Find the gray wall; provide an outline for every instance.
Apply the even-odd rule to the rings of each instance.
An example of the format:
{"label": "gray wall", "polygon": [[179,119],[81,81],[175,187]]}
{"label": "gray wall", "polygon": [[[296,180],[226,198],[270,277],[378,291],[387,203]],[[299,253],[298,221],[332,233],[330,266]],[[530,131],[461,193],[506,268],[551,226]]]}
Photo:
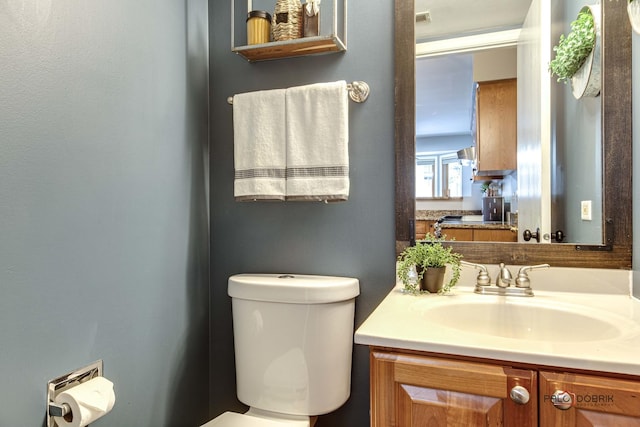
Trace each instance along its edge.
{"label": "gray wall", "polygon": [[[285,272],[350,276],[360,279],[361,294],[356,303],[356,325],[360,324],[394,285],[394,201],[393,66],[393,2],[368,2],[364,8],[350,1],[347,53],[250,63],[230,51],[229,2],[210,2],[211,84],[211,201],[212,226],[211,261],[211,416],[227,410],[245,409],[236,399],[230,299],[226,291],[228,276],[244,272]],[[350,167],[351,191],[349,201],[329,204],[304,202],[235,202],[233,198],[233,152],[232,109],[225,99],[233,94],[254,90],[278,88],[340,79],[365,81],[371,86],[371,95],[364,104],[350,103]],[[321,417],[318,426],[367,426],[369,417],[369,379],[368,348],[355,346],[352,394],[347,404],[333,414]]]}
{"label": "gray wall", "polygon": [[207,72],[208,62],[207,3],[202,0],[167,0],[0,1],[0,379],[0,426],[42,426],[45,421],[45,382],[102,357],[106,376],[115,383],[117,401],[112,412],[91,426],[194,426],[206,419],[208,395],[208,232],[205,153],[207,146]]}

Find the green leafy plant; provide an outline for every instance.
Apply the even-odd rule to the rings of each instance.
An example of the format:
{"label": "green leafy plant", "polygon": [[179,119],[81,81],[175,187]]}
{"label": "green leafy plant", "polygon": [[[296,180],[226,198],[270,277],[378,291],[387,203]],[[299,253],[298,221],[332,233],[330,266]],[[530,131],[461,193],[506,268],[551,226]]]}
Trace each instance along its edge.
{"label": "green leafy plant", "polygon": [[[462,255],[457,253],[453,252],[451,247],[442,246],[443,238],[438,238],[428,233],[423,240],[417,242],[415,246],[408,247],[398,256],[398,265],[397,270],[398,276],[404,286],[405,291],[415,294],[428,291],[420,291],[419,286],[419,282],[423,278],[425,270],[430,267],[435,268],[450,266],[452,270],[451,278],[438,293],[442,294],[450,291],[453,286],[458,282],[460,276]],[[414,271],[417,273],[417,277],[411,277]]]}
{"label": "green leafy plant", "polygon": [[576,20],[571,23],[571,31],[567,36],[561,35],[558,43],[553,49],[556,53],[555,58],[550,62],[549,67],[551,74],[558,77],[557,81],[566,83],[577,72],[593,49],[596,37],[595,27],[593,17],[590,12],[580,12]]}

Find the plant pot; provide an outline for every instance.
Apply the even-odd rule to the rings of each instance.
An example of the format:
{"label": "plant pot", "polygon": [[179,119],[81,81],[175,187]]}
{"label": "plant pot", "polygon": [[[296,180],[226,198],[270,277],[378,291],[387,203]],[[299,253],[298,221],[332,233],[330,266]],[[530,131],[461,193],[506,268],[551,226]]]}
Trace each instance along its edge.
{"label": "plant pot", "polygon": [[443,288],[446,267],[430,267],[426,269],[425,268],[423,276],[419,283],[420,290],[425,290],[431,293],[436,293]]}
{"label": "plant pot", "polygon": [[584,97],[595,97],[600,94],[601,84],[601,19],[600,4],[583,7],[580,12],[589,12],[593,17],[594,23],[594,27],[596,34],[595,43],[591,52],[581,67],[571,78],[572,92],[574,97],[577,99]]}

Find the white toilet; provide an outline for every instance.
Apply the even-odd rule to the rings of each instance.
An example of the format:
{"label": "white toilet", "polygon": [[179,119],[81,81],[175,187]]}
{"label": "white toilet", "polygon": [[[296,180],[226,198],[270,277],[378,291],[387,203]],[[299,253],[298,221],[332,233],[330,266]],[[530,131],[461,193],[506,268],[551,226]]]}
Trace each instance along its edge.
{"label": "white toilet", "polygon": [[353,340],[355,297],[359,294],[359,280],[354,278],[303,275],[241,274],[228,278],[228,293],[232,298],[237,390],[238,399],[251,408],[244,414],[226,412],[200,427],[310,427],[310,417],[332,412],[345,403],[350,394],[351,365]]}

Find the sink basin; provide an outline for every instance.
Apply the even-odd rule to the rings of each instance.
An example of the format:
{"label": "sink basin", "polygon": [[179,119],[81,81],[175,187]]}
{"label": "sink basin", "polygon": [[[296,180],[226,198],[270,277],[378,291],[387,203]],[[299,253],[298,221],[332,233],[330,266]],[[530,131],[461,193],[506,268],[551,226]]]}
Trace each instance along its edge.
{"label": "sink basin", "polygon": [[[401,282],[397,284],[355,332],[354,343],[383,348],[393,348],[554,367],[568,366],[574,369],[617,373],[640,376],[640,300],[629,296],[629,272],[619,273],[613,270],[559,269],[548,277],[537,277],[535,296],[529,298],[513,296],[474,294],[474,286],[459,284],[449,295],[414,295],[404,292]],[[476,271],[470,271],[471,277],[462,277],[463,282],[474,282]],[[573,287],[579,288],[582,292],[572,292],[565,289]]]}
{"label": "sink basin", "polygon": [[420,310],[428,324],[436,324],[440,327],[450,328],[470,333],[547,342],[579,342],[608,340],[620,337],[628,326],[626,320],[599,310],[565,304],[554,304],[547,301],[535,303],[529,299],[525,301],[496,301],[493,297],[490,301],[474,301],[428,304],[414,304],[413,309]]}
{"label": "sink basin", "polygon": [[466,216],[462,216],[461,221],[464,222],[483,222],[483,215],[464,215]]}

